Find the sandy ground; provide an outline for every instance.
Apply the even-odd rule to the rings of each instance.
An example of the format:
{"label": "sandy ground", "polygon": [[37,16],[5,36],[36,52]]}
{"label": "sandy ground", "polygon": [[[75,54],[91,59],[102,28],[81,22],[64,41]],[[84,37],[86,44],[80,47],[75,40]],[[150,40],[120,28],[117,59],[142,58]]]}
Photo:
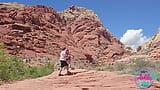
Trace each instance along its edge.
{"label": "sandy ground", "polygon": [[[134,81],[134,77],[131,75],[127,74],[119,75],[112,72],[104,71],[85,70],[79,69],[77,69],[72,71],[73,73],[73,75],[57,76],[57,73],[59,72],[55,72],[47,76],[35,79],[31,79],[27,80],[14,82],[10,84],[4,84],[0,86],[0,90],[141,90],[135,85]],[[154,83],[148,90],[160,90],[160,84],[158,83]]]}

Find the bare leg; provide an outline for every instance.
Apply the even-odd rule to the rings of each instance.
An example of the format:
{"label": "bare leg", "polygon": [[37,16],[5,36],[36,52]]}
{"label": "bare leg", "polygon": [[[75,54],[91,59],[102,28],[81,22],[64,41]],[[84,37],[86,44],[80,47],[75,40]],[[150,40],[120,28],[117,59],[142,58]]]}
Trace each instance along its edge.
{"label": "bare leg", "polygon": [[67,72],[68,74],[69,71],[69,66],[68,65],[66,66]]}
{"label": "bare leg", "polygon": [[60,66],[59,76],[60,76],[63,68],[61,67]]}

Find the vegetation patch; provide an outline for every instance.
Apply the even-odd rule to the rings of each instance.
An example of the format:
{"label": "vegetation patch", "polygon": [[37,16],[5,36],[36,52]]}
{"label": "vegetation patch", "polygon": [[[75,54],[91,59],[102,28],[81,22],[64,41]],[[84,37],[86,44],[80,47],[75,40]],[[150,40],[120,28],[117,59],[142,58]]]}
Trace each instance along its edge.
{"label": "vegetation patch", "polygon": [[16,80],[21,80],[29,78],[34,78],[44,76],[49,74],[53,72],[54,70],[54,64],[49,63],[45,65],[41,66],[30,66],[25,64],[22,59],[17,57],[8,55],[3,48],[3,44],[1,42],[0,44],[0,83]]}
{"label": "vegetation patch", "polygon": [[118,61],[111,65],[111,64],[101,66],[93,67],[93,69],[100,71],[110,71],[117,72],[119,74],[135,74],[135,70],[138,70],[136,69],[144,67],[151,68],[156,74],[159,82],[160,80],[160,61],[154,61],[148,60],[144,58],[133,58],[127,61]]}

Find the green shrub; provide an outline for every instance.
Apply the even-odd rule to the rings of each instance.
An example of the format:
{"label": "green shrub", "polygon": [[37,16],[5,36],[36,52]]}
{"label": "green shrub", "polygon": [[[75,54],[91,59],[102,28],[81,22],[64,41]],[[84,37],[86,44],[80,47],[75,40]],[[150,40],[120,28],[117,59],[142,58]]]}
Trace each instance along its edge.
{"label": "green shrub", "polygon": [[2,43],[0,43],[0,61],[4,60],[3,61],[10,59],[10,57],[8,56],[3,48],[4,44]]}
{"label": "green shrub", "polygon": [[49,74],[53,72],[54,68],[54,65],[49,63],[43,66],[28,66],[27,69],[26,77],[29,77],[34,78],[44,76]]}
{"label": "green shrub", "polygon": [[53,72],[54,70],[54,64],[49,63],[45,65],[41,66],[30,66],[25,64],[22,60],[22,59],[19,58],[14,56],[10,56],[7,54],[6,54],[4,49],[3,48],[3,44],[0,43],[0,82],[5,81],[20,80],[28,78],[34,78],[44,76],[49,74]]}
{"label": "green shrub", "polygon": [[127,68],[127,64],[124,62],[117,62],[119,63],[115,63],[114,69],[115,71],[119,71],[123,70]]}
{"label": "green shrub", "polygon": [[114,67],[111,65],[107,65],[103,66],[100,66],[95,68],[96,70],[101,71],[114,71]]}
{"label": "green shrub", "polygon": [[11,59],[3,61],[0,61],[0,78],[2,81],[15,80],[22,79],[22,78],[24,75],[26,70],[23,62],[21,62],[23,61],[15,57],[12,57]]}

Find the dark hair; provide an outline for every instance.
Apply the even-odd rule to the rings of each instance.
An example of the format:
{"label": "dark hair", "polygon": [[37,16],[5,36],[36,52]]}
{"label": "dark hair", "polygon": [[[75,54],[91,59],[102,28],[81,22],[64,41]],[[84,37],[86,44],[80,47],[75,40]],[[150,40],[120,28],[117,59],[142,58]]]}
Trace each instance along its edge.
{"label": "dark hair", "polygon": [[67,48],[65,47],[61,50],[65,50]]}

